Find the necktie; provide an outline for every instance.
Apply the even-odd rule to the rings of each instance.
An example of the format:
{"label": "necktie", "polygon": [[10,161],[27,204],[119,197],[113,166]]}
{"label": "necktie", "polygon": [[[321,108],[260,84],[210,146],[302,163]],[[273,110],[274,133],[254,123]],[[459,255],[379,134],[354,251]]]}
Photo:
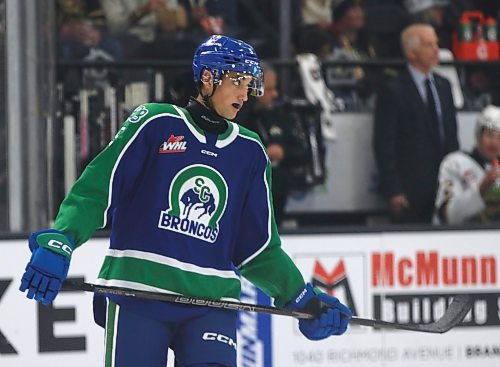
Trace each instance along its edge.
{"label": "necktie", "polygon": [[427,78],[425,81],[426,94],[427,102],[427,106],[432,125],[437,130],[441,143],[444,143],[444,133],[442,123],[439,118],[436,107],[436,102],[434,98],[434,94],[432,92],[430,79]]}

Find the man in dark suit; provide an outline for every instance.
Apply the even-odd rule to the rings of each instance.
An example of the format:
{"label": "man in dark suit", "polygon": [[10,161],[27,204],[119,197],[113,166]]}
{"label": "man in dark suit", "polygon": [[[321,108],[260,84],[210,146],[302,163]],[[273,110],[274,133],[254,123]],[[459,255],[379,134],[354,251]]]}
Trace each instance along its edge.
{"label": "man in dark suit", "polygon": [[387,83],[378,95],[375,112],[374,141],[375,156],[380,176],[382,194],[388,199],[391,217],[394,222],[411,223],[430,223],[432,218],[434,203],[437,187],[437,177],[440,163],[445,154],[459,149],[457,134],[456,114],[450,84],[448,80],[431,71],[438,63],[438,41],[435,31],[430,25],[414,24],[402,31],[401,39],[408,65],[400,75]]}

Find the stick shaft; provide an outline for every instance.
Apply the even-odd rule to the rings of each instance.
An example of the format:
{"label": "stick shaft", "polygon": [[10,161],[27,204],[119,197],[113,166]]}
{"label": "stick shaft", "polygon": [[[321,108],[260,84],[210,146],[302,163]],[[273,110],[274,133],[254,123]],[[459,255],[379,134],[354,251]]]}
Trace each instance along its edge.
{"label": "stick shaft", "polygon": [[62,290],[77,290],[102,294],[108,294],[148,299],[180,304],[200,306],[205,306],[217,308],[223,308],[232,310],[254,312],[264,313],[308,319],[314,319],[314,315],[306,312],[294,311],[267,306],[238,302],[190,297],[175,294],[161,293],[139,290],[110,286],[106,286],[80,282],[76,281],[67,280],[63,283]]}
{"label": "stick shaft", "polygon": [[[76,290],[102,294],[107,294],[148,299],[180,304],[220,308],[241,311],[255,312],[294,317],[305,319],[314,319],[316,316],[311,313],[298,311],[293,311],[269,306],[257,305],[246,303],[190,297],[179,295],[139,290],[119,287],[98,285],[76,281],[67,280],[63,283],[62,290]],[[390,329],[397,329],[411,331],[417,331],[431,333],[444,333],[461,322],[472,306],[472,299],[467,295],[462,294],[455,297],[442,317],[438,320],[429,324],[403,324],[388,322],[380,320],[355,317],[351,317],[350,324],[353,324],[377,328]]]}

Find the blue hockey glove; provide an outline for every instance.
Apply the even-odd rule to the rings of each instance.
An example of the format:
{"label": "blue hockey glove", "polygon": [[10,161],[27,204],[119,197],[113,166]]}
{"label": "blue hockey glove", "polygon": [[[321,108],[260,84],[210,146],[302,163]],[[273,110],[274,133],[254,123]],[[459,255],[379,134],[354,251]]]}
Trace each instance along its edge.
{"label": "blue hockey glove", "polygon": [[50,304],[54,299],[61,288],[62,282],[66,279],[69,267],[71,256],[74,246],[73,240],[62,232],[54,229],[50,229],[32,233],[29,238],[29,247],[32,252],[31,259],[27,265],[21,281],[20,292],[28,290],[27,297],[39,301],[46,305]]}
{"label": "blue hockey glove", "polygon": [[332,335],[342,335],[347,329],[349,320],[353,313],[336,298],[321,292],[308,283],[285,307],[288,309],[296,311],[308,311],[319,316],[314,319],[299,319],[299,329],[304,336],[311,340],[320,340],[328,337]]}

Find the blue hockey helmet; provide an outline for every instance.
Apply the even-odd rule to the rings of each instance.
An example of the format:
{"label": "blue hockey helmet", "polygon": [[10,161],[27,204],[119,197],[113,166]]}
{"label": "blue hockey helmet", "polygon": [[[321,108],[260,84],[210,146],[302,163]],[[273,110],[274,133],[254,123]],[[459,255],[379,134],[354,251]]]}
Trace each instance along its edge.
{"label": "blue hockey helmet", "polygon": [[224,72],[232,71],[248,75],[252,77],[252,81],[249,85],[249,91],[251,95],[259,97],[264,94],[263,72],[260,66],[260,61],[253,47],[243,41],[226,36],[220,35],[213,35],[199,45],[194,55],[192,68],[194,73],[194,80],[197,86],[200,81],[203,70],[207,69],[212,73],[214,80],[214,85],[219,84],[222,79]]}

